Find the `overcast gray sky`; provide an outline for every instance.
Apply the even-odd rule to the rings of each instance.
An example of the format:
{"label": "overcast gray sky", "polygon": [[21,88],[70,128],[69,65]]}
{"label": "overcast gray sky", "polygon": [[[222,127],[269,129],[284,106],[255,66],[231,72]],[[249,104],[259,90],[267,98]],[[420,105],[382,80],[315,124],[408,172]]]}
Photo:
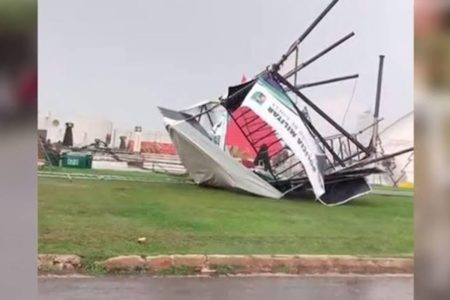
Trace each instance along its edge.
{"label": "overcast gray sky", "polygon": [[[146,129],[163,129],[163,124],[156,107],[181,108],[202,100],[214,99],[225,93],[227,86],[239,83],[243,73],[250,79],[267,65],[276,61],[330,1],[326,0],[229,0],[225,1],[197,0],[39,0],[39,111],[99,118],[113,121],[119,127],[141,125]],[[355,30],[356,36],[345,44],[300,73],[301,81],[307,82],[356,73],[361,76],[357,82],[351,113],[355,113],[372,108],[375,95],[378,60],[378,54],[386,54],[386,62],[381,113],[389,122],[413,110],[413,0],[341,0],[304,43],[299,58],[305,60],[350,32]],[[304,92],[325,110],[340,119],[352,94],[354,81],[304,90]]]}

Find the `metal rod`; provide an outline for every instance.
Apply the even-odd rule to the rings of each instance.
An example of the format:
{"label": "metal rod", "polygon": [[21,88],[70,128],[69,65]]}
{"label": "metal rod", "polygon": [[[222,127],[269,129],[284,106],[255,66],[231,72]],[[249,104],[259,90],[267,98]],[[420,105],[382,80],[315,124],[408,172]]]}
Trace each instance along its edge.
{"label": "metal rod", "polygon": [[[283,196],[284,196],[289,193],[306,184],[307,183],[306,179],[305,182],[302,182],[296,185],[295,185],[289,189],[283,192]],[[301,174],[299,173],[300,174],[295,174],[297,175]]]}
{"label": "metal rod", "polygon": [[356,33],[352,32],[351,33],[347,35],[333,44],[316,55],[305,62],[297,66],[283,76],[287,79],[301,70],[307,66],[314,62],[334,49],[355,35],[355,34]]}
{"label": "metal rod", "polygon": [[53,167],[53,163],[50,158],[45,148],[44,144],[43,144],[40,135],[38,138],[39,143],[41,147],[41,150],[44,152],[45,158],[50,164],[51,167]]}
{"label": "metal rod", "polygon": [[337,160],[343,167],[344,165],[344,164],[339,156],[335,152],[327,142],[326,140],[318,131],[306,117],[302,114],[301,113],[301,118],[311,130],[317,137],[333,157],[333,159]]}
{"label": "metal rod", "polygon": [[285,147],[281,147],[280,150],[279,150],[273,154],[272,153],[271,157],[275,157],[286,149],[288,149],[288,147],[284,146]]}
{"label": "metal rod", "polygon": [[398,178],[397,176],[397,180],[392,180],[394,181],[394,185],[397,187],[399,182],[402,180],[404,175],[406,175],[406,173],[405,171],[410,164],[412,163],[412,159],[414,155],[414,152],[413,152],[409,155],[408,160],[408,161],[400,171],[400,175],[401,174]]}
{"label": "metal rod", "polygon": [[[306,174],[306,170],[304,169],[301,170],[301,171],[293,175],[286,180],[291,180],[297,176],[299,176],[303,174]],[[309,182],[309,179],[308,180]]]}
{"label": "metal rod", "polygon": [[301,164],[301,161],[296,162],[298,163],[293,164],[287,168],[286,168],[275,175],[278,176],[288,171],[298,165]]}
{"label": "metal rod", "polygon": [[[384,118],[380,118],[375,122],[360,130],[356,132],[356,135],[362,134],[364,132],[370,129],[377,124],[384,120]],[[327,140],[332,140],[342,136],[342,134],[337,134],[335,135],[334,135],[326,137]]]}
{"label": "metal rod", "polygon": [[212,111],[218,107],[222,105],[221,104],[217,104],[207,110],[203,112],[196,115],[193,115],[185,119],[184,120],[184,121],[188,121],[194,119],[202,115],[209,113],[211,111]]}
{"label": "metal rod", "polygon": [[202,117],[202,113],[204,109],[204,108],[202,105],[200,108],[199,116],[197,120],[195,121],[200,122]]}
{"label": "metal rod", "polygon": [[211,126],[212,126],[213,128],[214,124],[211,117],[209,113],[206,114],[209,120]]}
{"label": "metal rod", "polygon": [[243,125],[243,127],[246,127],[247,129],[247,125],[248,126],[255,121],[259,119],[259,117],[257,116],[255,117],[248,122]]}
{"label": "metal rod", "polygon": [[248,133],[248,135],[251,135],[257,132],[267,126],[269,126],[269,128],[271,128],[268,124],[264,123],[264,124],[256,129],[255,129]]}
{"label": "metal rod", "polygon": [[235,116],[236,119],[239,119],[251,112],[252,112],[251,109],[248,108],[245,112],[241,113],[239,116]]}
{"label": "metal rod", "polygon": [[280,138],[276,140],[267,146],[269,148],[274,145],[283,140]]}
{"label": "metal rod", "polygon": [[255,153],[259,153],[258,152],[256,148],[253,144],[249,139],[237,121],[234,117],[232,113],[228,111],[229,114],[232,119],[241,132],[245,137],[255,152]]}
{"label": "metal rod", "polygon": [[347,169],[357,168],[355,167],[361,167],[372,163],[376,163],[376,162],[389,159],[412,151],[415,149],[412,147],[409,148],[405,149],[397,152],[379,157],[368,161],[364,161],[351,166]]}
{"label": "metal rod", "polygon": [[274,66],[276,72],[277,71],[278,71],[281,66],[286,60],[295,50],[305,39],[314,29],[322,20],[328,13],[337,3],[340,0],[333,0],[322,12],[313,22],[299,38],[292,44],[288,50]]}
{"label": "metal rod", "polygon": [[262,141],[271,135],[277,132],[275,131],[277,130],[273,130],[271,131],[267,134],[262,137],[259,138],[259,139],[255,141],[255,145],[258,143]]}
{"label": "metal rod", "polygon": [[[232,114],[227,110],[232,119],[235,123],[236,125],[239,129],[255,152],[256,155],[258,152],[258,151],[254,145],[252,141],[251,142],[248,136],[247,136],[239,124],[234,118]],[[275,182],[277,182],[277,178],[273,173],[271,166],[269,169],[269,173],[272,175],[275,180]]]}
{"label": "metal rod", "polygon": [[[248,121],[246,116],[243,117],[245,123],[247,123],[247,121]],[[247,127],[245,127],[245,128],[248,133],[249,128]],[[249,137],[250,139],[250,136]]]}
{"label": "metal rod", "polygon": [[[331,147],[327,142],[326,140],[318,131],[312,124],[308,118],[306,117],[304,113],[300,111],[300,110],[290,97],[288,97],[289,100],[293,106],[296,111],[298,115],[307,126],[326,148],[330,153],[333,157],[336,160],[343,166],[345,165],[344,164],[340,158]],[[286,82],[289,84],[288,88],[292,89],[292,85],[278,73],[275,73],[275,77],[282,81],[282,82]],[[295,94],[299,91],[294,91]]]}
{"label": "metal rod", "polygon": [[[309,179],[306,174],[305,170],[303,170],[295,174],[286,180],[289,180],[287,181],[295,180],[295,182],[303,184],[305,184],[309,183]],[[305,177],[294,178],[298,176],[303,176]],[[295,183],[293,182],[292,182],[293,184]],[[294,189],[296,189],[295,187]]]}
{"label": "metal rod", "polygon": [[355,75],[344,76],[321,81],[310,83],[298,85],[295,86],[298,90],[327,84],[344,81],[358,78],[359,76],[359,74],[353,74]]}
{"label": "metal rod", "polygon": [[351,147],[350,141],[351,140],[347,139],[348,151],[348,155],[351,155],[352,152]]}
{"label": "metal rod", "polygon": [[[314,110],[323,118],[327,121],[336,129],[340,132],[346,137],[350,139],[356,146],[368,154],[371,153],[366,148],[342,127],[317,106],[301,92],[295,89],[295,87],[286,79],[278,73],[275,73],[277,78],[286,86],[290,88],[290,90],[300,97],[302,100]],[[295,104],[294,103],[294,107],[298,110],[299,115],[302,115]],[[322,140],[326,140],[319,134],[321,140],[323,144],[324,143]],[[333,155],[334,151],[328,147],[327,147]],[[339,159],[338,161],[340,161],[340,157]]]}
{"label": "metal rod", "polygon": [[[375,104],[374,115],[374,120],[377,121],[379,117],[380,104],[381,100],[382,82],[383,78],[384,62],[385,56],[380,54],[379,59],[378,78],[377,83],[377,87]],[[376,151],[376,147],[377,147],[376,143],[378,134],[378,124],[376,124],[373,128],[372,139],[370,145],[370,147],[372,151]]]}
{"label": "metal rod", "polygon": [[332,139],[330,140],[328,141],[330,141],[330,145],[333,150],[334,150],[334,140]]}
{"label": "metal rod", "polygon": [[247,129],[252,130],[256,127],[259,126],[261,126],[262,125],[264,121],[260,119],[258,120],[256,121],[258,122],[255,122],[248,126]]}
{"label": "metal rod", "polygon": [[377,124],[379,124],[382,120],[383,122],[384,118],[380,118],[377,120],[372,124],[362,129],[355,133],[357,134],[361,134],[366,131],[368,130]]}
{"label": "metal rod", "polygon": [[344,162],[346,162],[353,159],[354,157],[358,156],[358,158],[361,154],[365,153],[363,151],[359,150],[355,153],[350,155],[349,153],[349,156],[343,159]]}
{"label": "metal rod", "polygon": [[[299,66],[298,65],[299,55],[299,49],[297,46],[295,53],[295,67]],[[294,85],[297,86],[298,82],[298,72],[296,72],[294,76]],[[297,98],[296,101],[297,103]]]}
{"label": "metal rod", "polygon": [[288,156],[278,163],[278,165],[280,165],[284,163],[289,159],[295,156],[295,153],[292,154]]}
{"label": "metal rod", "polygon": [[380,105],[382,86],[383,75],[384,65],[384,61],[385,57],[384,55],[380,55],[379,60],[379,65],[378,76],[377,87],[376,98],[374,116],[375,120],[377,120],[379,116]]}
{"label": "metal rod", "polygon": [[252,125],[247,127],[248,130],[252,130],[253,131],[257,126],[261,126],[263,125],[262,122],[255,122],[251,124]]}

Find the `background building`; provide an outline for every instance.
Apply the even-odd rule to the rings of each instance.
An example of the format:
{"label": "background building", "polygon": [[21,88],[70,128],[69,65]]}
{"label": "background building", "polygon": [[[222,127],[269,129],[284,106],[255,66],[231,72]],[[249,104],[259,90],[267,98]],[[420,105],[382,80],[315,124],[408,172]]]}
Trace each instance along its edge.
{"label": "background building", "polygon": [[42,131],[46,131],[46,139],[51,141],[52,143],[62,141],[64,136],[67,121],[74,124],[72,131],[73,133],[73,145],[78,147],[88,145],[94,143],[95,139],[99,139],[103,141],[107,140],[107,135],[112,135],[113,131],[113,122],[106,120],[101,120],[92,118],[80,117],[71,117],[50,113],[44,114],[38,113],[38,129]]}

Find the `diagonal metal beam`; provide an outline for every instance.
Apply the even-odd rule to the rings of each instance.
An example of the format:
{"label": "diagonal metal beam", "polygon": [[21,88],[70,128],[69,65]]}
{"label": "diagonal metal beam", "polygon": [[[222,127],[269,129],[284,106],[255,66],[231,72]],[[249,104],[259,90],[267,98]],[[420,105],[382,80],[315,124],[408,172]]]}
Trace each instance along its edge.
{"label": "diagonal metal beam", "polygon": [[[374,112],[374,121],[378,120],[379,116],[381,98],[382,86],[383,78],[384,62],[385,56],[380,54],[379,59],[378,76],[377,85],[376,96]],[[370,146],[374,152],[376,151],[379,125],[377,123],[373,128],[372,139],[370,145]]]}
{"label": "diagonal metal beam", "polygon": [[[265,122],[264,124],[249,132],[248,133],[249,137],[250,136],[259,131],[270,129],[272,128],[267,124]],[[265,128],[263,127],[269,127],[266,129],[263,129]]]}
{"label": "diagonal metal beam", "polygon": [[406,153],[414,151],[414,147],[411,147],[391,154],[385,155],[380,157],[365,161],[362,161],[351,166],[347,169],[351,169],[361,167],[374,163],[392,158]]}
{"label": "diagonal metal beam", "polygon": [[255,141],[254,142],[255,145],[267,138],[271,135],[276,133],[276,130],[274,130],[270,131],[270,132],[266,134],[262,137],[259,138]]}
{"label": "diagonal metal beam", "polygon": [[377,120],[379,116],[380,107],[381,97],[382,85],[383,79],[384,61],[385,57],[384,55],[380,55],[379,58],[379,64],[378,75],[377,86],[376,99],[375,104],[374,119]]}
{"label": "diagonal metal beam", "polygon": [[[315,111],[331,125],[356,145],[359,149],[363,150],[366,154],[370,155],[370,151],[359,142],[356,138],[348,132],[329,116],[316,105],[308,98],[302,93],[298,90],[296,90],[294,86],[286,79],[278,73],[275,73],[275,75],[281,83],[290,89],[294,93],[298,96],[309,106]],[[334,151],[327,148],[332,154]],[[322,142],[323,137],[320,136]],[[325,140],[324,147],[326,143],[329,147]],[[301,116],[303,114],[298,114]],[[340,159],[337,161],[342,161]],[[309,124],[313,125],[310,122]]]}
{"label": "diagonal metal beam", "polygon": [[[237,121],[229,110],[227,108],[227,111],[230,116],[237,126],[242,134],[243,134],[247,141],[250,145],[256,154],[258,153],[258,148],[257,150],[255,145],[243,130],[239,123]],[[278,180],[276,176],[274,174],[271,168],[269,168],[269,171],[270,173],[273,177],[276,183]]]}
{"label": "diagonal metal beam", "polygon": [[[288,98],[299,116],[306,125],[320,141],[333,157],[336,161],[337,161],[343,166],[345,165],[339,156],[331,147],[327,142],[326,140],[318,131],[308,119],[303,112],[302,113],[296,104],[292,101],[290,97],[288,97]],[[285,79],[278,73],[275,73],[275,78],[278,78],[282,83],[287,82],[290,86],[287,87],[292,88],[294,87]],[[294,91],[295,93],[299,93],[298,91]]]}
{"label": "diagonal metal beam", "polygon": [[268,145],[266,146],[269,148],[278,143],[279,142],[281,142],[283,140],[280,138],[274,141]]}
{"label": "diagonal metal beam", "polygon": [[315,28],[322,20],[331,10],[339,1],[340,0],[333,0],[322,12],[313,22],[299,38],[292,44],[288,50],[274,66],[273,66],[275,71],[278,71],[281,66],[287,59],[297,48],[306,38]]}
{"label": "diagonal metal beam", "polygon": [[312,87],[328,84],[344,81],[350,80],[354,79],[359,78],[359,74],[356,74],[352,75],[340,77],[330,79],[316,82],[303,84],[294,86],[298,90],[299,90]]}
{"label": "diagonal metal beam", "polygon": [[276,176],[279,176],[284,173],[292,169],[302,163],[301,162],[301,161],[296,162],[298,163],[292,164],[292,165],[277,173]]}
{"label": "diagonal metal beam", "polygon": [[328,47],[316,55],[305,62],[299,65],[288,72],[283,76],[287,79],[301,70],[314,62],[331,51],[345,42],[354,36],[355,34],[356,33],[352,32],[347,35]]}
{"label": "diagonal metal beam", "polygon": [[[243,128],[248,128],[248,126],[258,120],[260,118],[257,116],[253,118],[249,121],[242,125]],[[235,119],[234,119],[234,120],[238,121]],[[255,125],[254,123],[253,125]]]}

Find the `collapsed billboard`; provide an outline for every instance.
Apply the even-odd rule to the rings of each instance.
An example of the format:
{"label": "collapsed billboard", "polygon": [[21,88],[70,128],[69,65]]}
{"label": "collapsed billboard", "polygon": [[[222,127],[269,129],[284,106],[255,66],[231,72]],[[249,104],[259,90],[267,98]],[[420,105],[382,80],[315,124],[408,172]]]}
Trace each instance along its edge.
{"label": "collapsed billboard", "polygon": [[[294,68],[281,75],[281,69],[287,59],[297,52],[299,46],[338,1],[334,0],[303,34],[291,46],[278,62],[272,65],[254,77],[251,81],[229,87],[227,95],[216,100],[203,102],[184,110],[178,111],[160,108],[167,129],[183,164],[193,181],[198,184],[228,189],[276,199],[286,196],[310,197],[327,206],[333,206],[343,204],[370,192],[371,188],[366,180],[367,176],[384,172],[379,166],[381,162],[414,150],[409,148],[388,154],[379,151],[379,139],[378,130],[380,101],[384,56],[380,56],[377,91],[373,124],[354,133],[350,133],[328,115],[303,93],[303,89],[357,78],[358,75],[345,76],[313,83],[298,83],[296,74],[304,68],[354,36],[354,33],[349,34],[307,61],[300,63],[296,62]],[[332,136],[324,136],[313,123],[308,114],[309,109],[319,116],[321,120],[334,128],[338,133]],[[365,146],[358,136],[371,131],[370,141]]]}

